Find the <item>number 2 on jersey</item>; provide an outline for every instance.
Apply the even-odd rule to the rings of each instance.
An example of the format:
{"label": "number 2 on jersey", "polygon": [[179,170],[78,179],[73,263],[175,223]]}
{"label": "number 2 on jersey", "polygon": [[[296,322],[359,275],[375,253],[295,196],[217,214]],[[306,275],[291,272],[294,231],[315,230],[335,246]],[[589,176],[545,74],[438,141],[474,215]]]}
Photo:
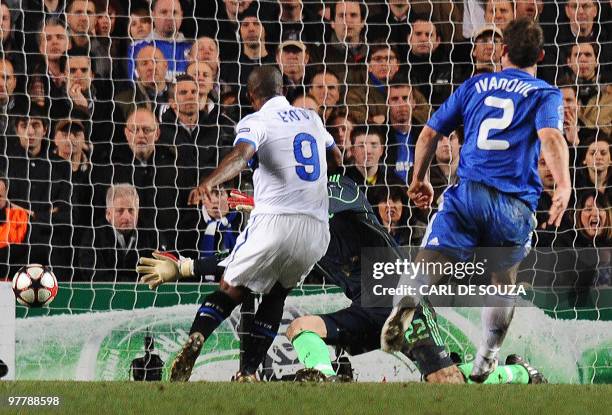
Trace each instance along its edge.
{"label": "number 2 on jersey", "polygon": [[[320,175],[320,166],[319,155],[316,140],[312,135],[305,133],[300,133],[295,136],[293,143],[293,149],[295,160],[302,165],[300,165],[295,167],[296,172],[300,179],[307,181],[316,181]],[[304,154],[304,143],[307,143],[310,150],[310,155],[308,156]],[[307,167],[311,167],[310,172],[308,171]]]}
{"label": "number 2 on jersey", "polygon": [[482,121],[480,125],[477,141],[478,148],[484,150],[505,150],[509,148],[510,144],[507,140],[491,139],[487,138],[491,129],[501,130],[505,129],[511,124],[514,114],[514,105],[513,100],[489,96],[485,99],[484,104],[490,107],[498,108],[503,110],[502,118],[488,118]]}

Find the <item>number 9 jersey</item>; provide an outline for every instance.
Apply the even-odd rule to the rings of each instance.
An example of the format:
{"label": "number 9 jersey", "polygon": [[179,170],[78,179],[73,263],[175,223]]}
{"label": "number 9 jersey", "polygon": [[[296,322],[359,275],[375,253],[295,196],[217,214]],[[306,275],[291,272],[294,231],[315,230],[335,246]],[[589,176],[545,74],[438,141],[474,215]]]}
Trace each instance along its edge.
{"label": "number 9 jersey", "polygon": [[537,131],[544,128],[555,128],[563,131],[563,106],[562,95],[558,89],[524,71],[517,69],[506,69],[500,72],[483,74],[472,78],[463,83],[436,112],[429,121],[427,125],[436,131],[447,136],[463,122],[464,126],[465,140],[461,150],[458,171],[459,178],[481,183],[518,198],[535,212],[542,186],[537,169],[540,146]]}
{"label": "number 9 jersey", "polygon": [[234,144],[245,142],[254,146],[256,152],[249,164],[254,171],[253,179],[255,207],[251,216],[259,214],[306,214],[326,223],[328,219],[327,173],[326,150],[336,145],[333,138],[325,129],[319,116],[313,110],[292,107],[285,97],[277,96],[267,101],[259,111],[243,118],[236,126],[236,137]]}

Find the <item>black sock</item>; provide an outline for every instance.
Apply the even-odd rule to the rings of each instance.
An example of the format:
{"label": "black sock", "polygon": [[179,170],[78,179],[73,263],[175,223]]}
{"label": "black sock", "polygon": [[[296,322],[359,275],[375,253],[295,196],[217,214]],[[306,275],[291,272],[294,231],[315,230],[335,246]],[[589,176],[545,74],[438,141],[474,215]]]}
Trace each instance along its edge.
{"label": "black sock", "polygon": [[243,366],[240,371],[244,374],[254,374],[259,366],[263,363],[268,350],[277,334],[282,317],[284,305],[286,297],[291,290],[283,287],[277,283],[268,294],[264,295],[253,320],[249,335],[245,336],[245,343],[243,347],[244,352],[243,359]]}
{"label": "black sock", "polygon": [[199,332],[204,335],[206,340],[214,330],[230,315],[233,310],[239,303],[234,300],[224,292],[220,291],[215,291],[206,297],[202,305],[198,310],[190,331],[190,333]]}

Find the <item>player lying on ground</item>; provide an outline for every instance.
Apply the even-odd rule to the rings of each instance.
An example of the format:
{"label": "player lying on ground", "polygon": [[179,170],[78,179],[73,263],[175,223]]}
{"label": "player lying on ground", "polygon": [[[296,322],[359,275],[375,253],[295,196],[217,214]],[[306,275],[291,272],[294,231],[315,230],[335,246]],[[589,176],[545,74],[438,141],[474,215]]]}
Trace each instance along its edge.
{"label": "player lying on ground", "polygon": [[[280,72],[272,66],[262,66],[254,69],[248,78],[247,93],[256,112],[243,118],[236,127],[236,137],[233,150],[207,178],[192,193],[191,202],[198,202],[209,197],[213,188],[234,178],[246,167],[248,162],[254,162],[254,198],[257,204],[244,231],[240,234],[232,253],[219,264],[226,268],[219,289],[206,297],[193,322],[188,340],[172,365],[170,381],[187,381],[204,343],[212,333],[251,292],[264,294],[253,323],[253,332],[244,348],[246,360],[260,362],[264,357],[279,327],[286,296],[324,254],[329,241],[326,182],[327,166],[325,156],[326,150],[330,150],[337,164],[342,156],[315,111],[293,108],[282,95],[283,81]],[[155,253],[155,259],[141,258],[137,271],[145,275],[140,280],[153,288],[163,283],[194,275],[194,260],[185,260],[178,263],[164,260],[163,254]],[[160,260],[166,268],[166,272],[159,270]]]}
{"label": "player lying on ground", "polygon": [[[309,381],[336,380],[327,345],[338,346],[351,355],[357,355],[379,349],[381,331],[391,307],[374,308],[361,306],[362,297],[361,264],[356,258],[361,258],[363,248],[391,248],[399,258],[404,257],[396,242],[380,224],[366,198],[351,179],[337,175],[328,180],[328,192],[330,199],[330,242],[327,253],[315,266],[314,272],[321,274],[326,280],[341,287],[352,303],[349,307],[329,314],[302,316],[293,321],[287,329],[287,336],[295,348],[298,358],[305,368],[297,373],[296,379]],[[432,307],[424,301],[416,310],[410,327],[404,335],[405,341],[401,351],[414,361],[427,383],[464,383],[472,369],[472,363],[459,365],[459,371],[452,361],[444,345],[436,320],[436,315]],[[484,383],[541,383],[545,379],[518,356],[511,355],[508,359],[509,366],[499,367]]]}
{"label": "player lying on ground", "polygon": [[[502,64],[504,71],[476,76],[463,83],[432,117],[424,128],[417,141],[413,180],[409,189],[409,196],[419,208],[428,208],[432,203],[433,189],[427,175],[438,139],[464,124],[465,138],[461,151],[458,172],[460,183],[446,190],[438,212],[432,218],[416,261],[439,263],[470,260],[476,247],[505,247],[503,257],[488,261],[492,285],[515,284],[518,266],[528,253],[535,224],[534,213],[542,188],[537,169],[540,150],[555,179],[556,186],[549,215],[549,225],[559,226],[571,193],[568,148],[563,136],[563,100],[559,90],[536,78],[536,63],[543,58],[543,33],[537,23],[521,18],[510,23],[504,32]],[[486,302],[495,306],[482,308],[483,340],[479,346],[470,379],[482,383],[497,366],[498,353],[513,316],[516,297],[491,297]],[[381,337],[383,350],[400,350],[403,344],[404,334],[413,319],[416,303],[414,298],[404,297],[389,316]],[[424,275],[417,277],[425,284],[435,284],[441,276]]]}

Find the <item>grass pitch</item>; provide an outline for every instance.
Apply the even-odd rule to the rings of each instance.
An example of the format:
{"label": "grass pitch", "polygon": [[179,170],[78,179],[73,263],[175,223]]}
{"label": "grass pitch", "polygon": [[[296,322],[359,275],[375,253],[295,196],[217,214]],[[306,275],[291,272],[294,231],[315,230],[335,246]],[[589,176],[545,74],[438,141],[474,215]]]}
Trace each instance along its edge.
{"label": "grass pitch", "polygon": [[[345,414],[357,415],[366,414],[386,415],[391,414],[471,414],[501,415],[506,414],[609,414],[612,407],[612,385],[528,385],[523,386],[511,385],[432,385],[417,383],[404,383],[374,384],[370,383],[330,384],[269,383],[255,384],[209,383],[202,382],[183,384],[119,382],[21,382],[0,382],[0,414],[112,414],[166,414],[236,415],[313,414],[322,415]],[[8,406],[8,396],[60,396],[60,407]]]}

